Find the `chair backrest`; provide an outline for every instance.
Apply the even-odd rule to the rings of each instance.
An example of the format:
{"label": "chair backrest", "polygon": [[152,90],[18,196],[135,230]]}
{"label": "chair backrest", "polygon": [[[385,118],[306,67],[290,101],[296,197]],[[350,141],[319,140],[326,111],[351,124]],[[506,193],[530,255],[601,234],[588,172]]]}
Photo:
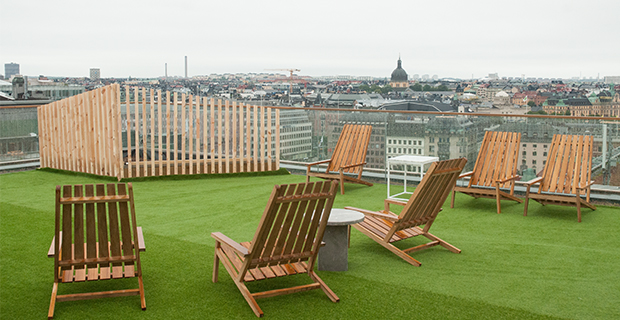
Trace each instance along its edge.
{"label": "chair backrest", "polygon": [[389,239],[397,231],[425,224],[424,231],[428,231],[432,223],[435,219],[446,199],[449,193],[454,187],[457,180],[467,161],[466,158],[455,159],[433,162],[424,177],[399,215],[399,220],[395,222],[385,238]]}
{"label": "chair backrest", "polygon": [[[333,152],[327,171],[328,172],[338,171],[342,167],[354,164],[364,163],[369,143],[372,130],[372,125],[361,125],[345,124]],[[344,170],[345,173],[359,174],[363,170],[363,166],[356,166]]]}
{"label": "chair backrest", "polygon": [[550,192],[572,194],[576,193],[575,187],[584,186],[590,181],[591,176],[593,140],[593,136],[569,135],[564,135],[554,134],[551,146],[543,172],[541,184],[538,192]]}
{"label": "chair backrest", "polygon": [[249,249],[250,255],[245,260],[240,272],[242,277],[248,269],[265,266],[308,261],[308,270],[312,269],[328,220],[336,193],[338,181],[327,181],[285,185],[276,185],[273,190]]}
{"label": "chair backrest", "polygon": [[[495,181],[504,179],[512,176],[516,174],[519,148],[521,137],[521,133],[511,132],[505,132],[487,131],[482,142],[477,158],[471,179],[469,183],[470,187],[474,185],[491,187],[495,187]],[[500,187],[506,187],[515,181],[511,180],[500,185]]]}
{"label": "chair backrest", "polygon": [[55,267],[55,277],[64,282],[105,279],[137,276],[140,272],[140,265],[138,245],[138,239],[132,185],[128,184],[67,185],[56,187],[56,207],[54,253]]}

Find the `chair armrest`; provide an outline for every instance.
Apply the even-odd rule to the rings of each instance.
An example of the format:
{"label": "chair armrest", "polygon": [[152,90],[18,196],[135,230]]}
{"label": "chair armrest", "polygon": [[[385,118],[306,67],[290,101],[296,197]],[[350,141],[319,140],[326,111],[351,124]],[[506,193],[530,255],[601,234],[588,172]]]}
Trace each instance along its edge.
{"label": "chair armrest", "polygon": [[307,166],[308,167],[309,167],[320,164],[327,163],[333,161],[330,159],[326,159],[328,160],[324,160],[310,163],[306,164]]}
{"label": "chair armrest", "polygon": [[[54,236],[51,242],[51,243],[50,247],[48,251],[48,257],[53,257],[55,254],[55,236]],[[60,236],[59,249],[62,245],[62,231],[60,231],[59,238]]]}
{"label": "chair armrest", "polygon": [[249,255],[248,249],[242,246],[238,243],[221,233],[219,232],[214,232],[210,234],[216,241],[217,242],[221,243],[229,247],[241,255],[245,257]]}
{"label": "chair armrest", "polygon": [[458,179],[459,179],[469,176],[473,175],[473,171],[469,171],[471,172],[461,173],[463,174],[459,175]]}
{"label": "chair armrest", "polygon": [[346,169],[359,166],[362,166],[366,164],[366,162],[363,163],[353,164],[345,166],[340,167],[340,169]]}
{"label": "chair armrest", "polygon": [[593,183],[594,185],[594,180],[591,181],[584,186],[583,187],[579,186],[576,188],[581,189],[586,189],[592,186]]}
{"label": "chair armrest", "polygon": [[501,180],[496,180],[496,183],[503,183],[507,182],[511,180],[513,180],[520,177],[519,175],[515,175]]}
{"label": "chair armrest", "polygon": [[526,182],[523,183],[528,186],[529,187],[530,187],[534,184],[541,182],[543,179],[543,177],[539,177],[535,178]]}
{"label": "chair armrest", "polygon": [[365,215],[370,215],[381,218],[393,221],[398,221],[399,217],[395,215],[391,214],[387,214],[368,210],[352,207],[345,207],[345,209],[354,210],[362,213]]}
{"label": "chair armrest", "polygon": [[406,202],[393,199],[385,199],[384,202],[386,204],[392,204],[404,206],[408,203]]}
{"label": "chair armrest", "polygon": [[137,227],[138,247],[139,251],[145,251],[146,249],[143,235],[142,228],[143,227]]}

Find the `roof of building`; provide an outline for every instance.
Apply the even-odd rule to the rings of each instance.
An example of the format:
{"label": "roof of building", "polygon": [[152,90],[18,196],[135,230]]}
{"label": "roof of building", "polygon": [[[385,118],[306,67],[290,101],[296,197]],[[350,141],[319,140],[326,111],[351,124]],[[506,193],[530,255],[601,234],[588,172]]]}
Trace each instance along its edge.
{"label": "roof of building", "polygon": [[399,101],[393,101],[383,104],[381,108],[387,110],[420,111],[443,112],[454,112],[456,111],[452,105],[438,102],[430,102],[424,101],[424,102],[409,100],[401,100]]}
{"label": "roof of building", "polygon": [[391,77],[391,81],[394,82],[404,82],[408,81],[408,76],[406,72],[402,67],[402,65],[400,57],[399,58],[397,62],[397,68],[392,72]]}

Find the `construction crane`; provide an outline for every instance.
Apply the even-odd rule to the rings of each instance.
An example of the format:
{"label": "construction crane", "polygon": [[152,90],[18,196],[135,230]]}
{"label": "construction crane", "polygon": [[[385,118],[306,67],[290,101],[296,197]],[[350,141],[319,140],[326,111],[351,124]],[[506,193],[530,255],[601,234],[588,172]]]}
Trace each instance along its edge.
{"label": "construction crane", "polygon": [[295,71],[299,72],[302,70],[298,69],[264,69],[267,71],[289,71],[290,74],[289,79],[290,83],[289,90],[290,91],[289,96],[289,100],[292,93],[293,83],[294,79],[293,78],[293,74]]}

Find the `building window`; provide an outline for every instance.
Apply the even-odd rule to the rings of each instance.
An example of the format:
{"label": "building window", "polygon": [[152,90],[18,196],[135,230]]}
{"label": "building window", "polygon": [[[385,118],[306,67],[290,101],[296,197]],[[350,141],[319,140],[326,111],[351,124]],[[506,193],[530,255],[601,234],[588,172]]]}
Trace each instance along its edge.
{"label": "building window", "polygon": [[533,144],[533,147],[536,148],[537,148],[537,144]]}
{"label": "building window", "polygon": [[533,152],[532,153],[533,156],[537,156],[537,152],[535,151]]}
{"label": "building window", "polygon": [[543,156],[547,157],[545,156],[547,156],[547,152],[543,152]]}
{"label": "building window", "polygon": [[526,156],[526,151],[523,151],[522,154],[524,156]]}

